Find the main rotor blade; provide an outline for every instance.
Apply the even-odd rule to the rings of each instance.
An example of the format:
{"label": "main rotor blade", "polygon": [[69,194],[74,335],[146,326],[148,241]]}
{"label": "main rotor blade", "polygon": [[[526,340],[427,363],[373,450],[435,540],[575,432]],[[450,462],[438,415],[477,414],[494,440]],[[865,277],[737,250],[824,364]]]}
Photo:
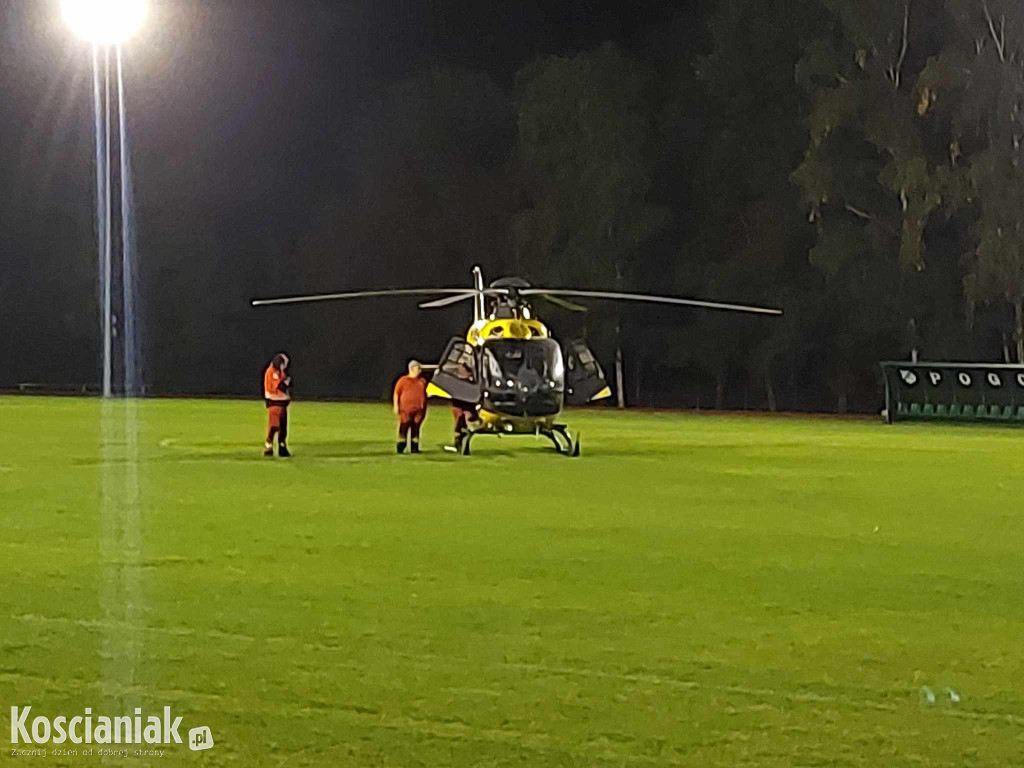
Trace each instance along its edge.
{"label": "main rotor blade", "polygon": [[543,294],[542,298],[554,305],[570,311],[579,312],[587,312],[588,308],[550,294]]}
{"label": "main rotor blade", "polygon": [[252,300],[252,306],[259,306],[306,303],[337,300],[402,296],[433,296],[439,294],[458,294],[461,298],[465,293],[473,294],[472,289],[463,288],[426,288],[390,289],[322,294]]}
{"label": "main rotor blade", "polygon": [[565,289],[530,288],[518,290],[519,295],[565,296],[582,298],[603,299],[621,301],[633,301],[734,311],[759,314],[774,315],[781,315],[783,310],[747,305],[717,302],[647,294]]}
{"label": "main rotor blade", "polygon": [[426,309],[439,308],[455,304],[461,301],[474,298],[479,295],[488,296],[501,296],[508,295],[508,290],[499,288],[499,289],[488,288],[482,290],[468,289],[464,291],[462,295],[447,297],[419,304],[419,308]]}
{"label": "main rotor blade", "polygon": [[458,295],[451,296],[419,304],[419,309],[428,309],[439,308],[449,306],[465,300],[473,299],[477,296],[476,292],[471,291]]}

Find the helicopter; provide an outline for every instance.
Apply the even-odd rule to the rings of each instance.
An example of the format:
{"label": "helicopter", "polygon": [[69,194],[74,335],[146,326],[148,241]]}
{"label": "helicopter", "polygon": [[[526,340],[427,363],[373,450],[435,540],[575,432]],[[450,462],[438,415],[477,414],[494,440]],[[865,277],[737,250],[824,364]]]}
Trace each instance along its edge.
{"label": "helicopter", "polygon": [[390,297],[422,297],[430,299],[419,304],[420,309],[437,309],[472,300],[475,315],[465,337],[452,337],[436,365],[427,388],[428,395],[474,406],[475,418],[470,420],[453,448],[464,455],[470,455],[472,438],[481,435],[531,435],[547,437],[559,454],[578,458],[581,452],[580,437],[558,420],[565,405],[581,407],[613,396],[602,366],[583,339],[574,339],[561,346],[533,309],[532,300],[539,298],[569,311],[587,311],[574,300],[587,299],[640,302],[771,315],[783,314],[779,309],[637,293],[535,287],[520,277],[505,277],[485,285],[482,269],[474,266],[472,287],[399,288],[258,299],[251,301],[254,307]]}

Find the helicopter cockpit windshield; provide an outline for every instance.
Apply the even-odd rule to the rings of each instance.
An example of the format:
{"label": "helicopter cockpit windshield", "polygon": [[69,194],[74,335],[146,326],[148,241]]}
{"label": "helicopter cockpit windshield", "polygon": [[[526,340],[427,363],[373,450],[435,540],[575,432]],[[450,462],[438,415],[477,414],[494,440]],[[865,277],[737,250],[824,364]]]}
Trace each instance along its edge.
{"label": "helicopter cockpit windshield", "polygon": [[489,401],[499,410],[520,415],[544,415],[555,412],[560,408],[564,385],[564,367],[561,349],[553,339],[543,338],[529,340],[507,339],[494,339],[486,341],[482,349],[482,374]]}

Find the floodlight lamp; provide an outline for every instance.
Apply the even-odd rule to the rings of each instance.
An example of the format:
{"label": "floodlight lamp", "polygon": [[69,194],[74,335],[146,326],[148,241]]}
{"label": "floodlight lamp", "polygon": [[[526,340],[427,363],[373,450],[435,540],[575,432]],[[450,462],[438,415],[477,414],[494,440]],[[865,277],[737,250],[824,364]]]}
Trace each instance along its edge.
{"label": "floodlight lamp", "polygon": [[63,18],[76,35],[97,45],[116,45],[125,41],[138,31],[145,19],[147,8],[147,0],[61,0]]}

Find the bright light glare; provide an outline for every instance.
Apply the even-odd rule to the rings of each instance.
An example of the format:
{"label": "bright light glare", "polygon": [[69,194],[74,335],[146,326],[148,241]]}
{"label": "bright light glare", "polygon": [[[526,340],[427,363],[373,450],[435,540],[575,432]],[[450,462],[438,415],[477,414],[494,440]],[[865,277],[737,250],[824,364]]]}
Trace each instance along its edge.
{"label": "bright light glare", "polygon": [[145,18],[147,6],[146,0],[62,0],[62,9],[64,20],[78,36],[99,45],[112,45],[122,43],[139,30]]}

